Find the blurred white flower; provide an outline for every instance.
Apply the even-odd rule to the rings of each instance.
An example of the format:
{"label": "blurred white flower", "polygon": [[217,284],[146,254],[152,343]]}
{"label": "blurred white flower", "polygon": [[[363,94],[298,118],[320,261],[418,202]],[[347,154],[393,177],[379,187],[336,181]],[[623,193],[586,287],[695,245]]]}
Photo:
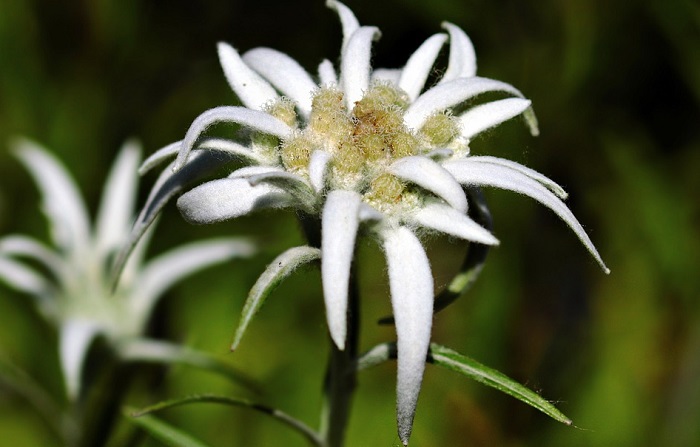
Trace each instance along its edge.
{"label": "blurred white flower", "polygon": [[[345,348],[349,276],[359,227],[380,240],[386,254],[398,349],[397,404],[399,435],[403,443],[408,444],[431,334],[434,288],[429,262],[418,236],[434,231],[481,244],[497,245],[497,238],[468,217],[465,187],[497,187],[527,195],[553,210],[570,227],[604,270],[608,271],[588,236],[562,200],[567,196],[561,187],[541,174],[510,160],[469,154],[469,141],[477,134],[522,114],[534,135],[538,132],[530,101],[510,84],[476,76],[476,60],[471,41],[459,27],[444,22],[445,31],[429,38],[411,55],[403,69],[373,69],[370,64],[372,43],[381,35],[376,27],[361,26],[348,7],[332,0],[327,4],[338,13],[344,31],[338,73],[332,63],[324,59],[315,78],[287,55],[269,48],[256,48],[242,54],[223,42],[217,47],[224,75],[244,106],[221,106],[206,111],[196,118],[183,139],[156,152],[142,165],[142,172],[177,154],[173,167],[175,174],[163,173],[161,184],[207,153],[229,154],[250,163],[226,177],[206,182],[184,193],[176,203],[186,220],[200,225],[235,218],[262,209],[289,207],[321,220],[321,267],[328,326],[333,341],[341,349]],[[216,123],[235,123],[246,129],[237,139],[202,138],[207,128]],[[441,47],[450,41],[448,67],[434,85],[426,85]],[[161,193],[154,192],[147,207],[158,210],[176,189],[172,184]],[[495,92],[503,98],[472,106],[474,97]],[[144,211],[139,225],[144,227],[154,215]]]}
{"label": "blurred white flower", "polygon": [[107,178],[95,225],[91,226],[85,206],[76,186],[67,171],[49,152],[29,140],[19,139],[13,144],[16,154],[32,175],[43,196],[43,209],[49,221],[54,247],[50,247],[35,239],[21,235],[10,235],[0,238],[0,281],[33,297],[39,310],[59,331],[59,355],[68,397],[76,398],[81,391],[81,379],[83,364],[92,341],[99,336],[105,337],[118,354],[151,356],[170,355],[173,345],[145,342],[141,338],[157,301],[169,287],[193,272],[228,259],[252,254],[254,246],[242,239],[220,239],[183,246],[143,263],[143,255],[147,241],[145,237],[127,264],[113,292],[112,263],[115,255],[128,237],[132,223],[137,181],[137,169],[140,159],[140,148],[133,142],[125,144]]}

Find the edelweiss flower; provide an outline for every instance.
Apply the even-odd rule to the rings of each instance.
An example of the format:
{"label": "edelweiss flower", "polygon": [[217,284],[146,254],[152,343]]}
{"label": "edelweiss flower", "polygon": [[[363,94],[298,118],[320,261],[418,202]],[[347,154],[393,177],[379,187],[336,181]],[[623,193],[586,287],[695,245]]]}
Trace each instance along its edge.
{"label": "edelweiss flower", "polygon": [[[59,331],[59,355],[68,397],[75,398],[79,395],[83,363],[92,341],[99,336],[104,336],[118,354],[124,357],[145,359],[149,356],[173,357],[176,346],[142,339],[153,308],[164,291],[185,276],[210,265],[235,257],[251,255],[253,246],[242,239],[221,239],[187,245],[162,255],[142,266],[142,260],[147,240],[142,242],[126,267],[116,289],[112,292],[111,266],[114,256],[128,236],[133,217],[140,149],[134,143],[126,144],[119,154],[106,183],[94,230],[90,224],[85,206],[73,181],[61,164],[45,150],[25,139],[15,143],[16,154],[33,176],[43,196],[43,205],[50,224],[55,250],[38,241],[22,235],[9,235],[0,239],[0,279],[12,287],[34,297],[39,310]],[[37,269],[22,262],[20,257],[35,261],[42,267]]]}
{"label": "edelweiss flower", "polygon": [[[498,187],[529,196],[555,211],[570,227],[604,270],[608,271],[579,222],[561,200],[567,196],[561,187],[542,175],[522,165],[501,158],[469,155],[469,141],[477,134],[523,113],[534,135],[537,131],[529,100],[510,84],[476,76],[476,60],[471,41],[459,27],[444,22],[445,31],[428,38],[400,69],[371,69],[371,45],[380,35],[378,28],[360,25],[351,11],[339,2],[327,2],[338,13],[344,32],[338,75],[332,63],[324,59],[315,78],[287,55],[268,48],[255,48],[242,55],[223,42],[217,48],[226,79],[244,106],[216,106],[195,119],[182,141],[159,150],[143,164],[143,171],[177,153],[173,170],[185,169],[207,151],[232,154],[251,163],[222,178],[204,183],[183,194],[176,203],[187,221],[203,224],[226,220],[271,207],[295,207],[303,216],[321,218],[321,267],[328,326],[333,341],[341,349],[345,348],[349,274],[359,227],[379,239],[386,255],[398,350],[397,403],[399,434],[404,444],[408,443],[430,341],[434,288],[429,262],[418,235],[434,231],[485,245],[496,245],[498,239],[467,216],[468,205],[464,187]],[[201,139],[208,126],[221,122],[239,124],[248,130],[237,139]],[[450,40],[448,67],[435,85],[426,85],[441,47]],[[498,92],[507,97],[470,107],[471,99],[488,92]],[[149,203],[156,210],[176,190],[172,185]]]}

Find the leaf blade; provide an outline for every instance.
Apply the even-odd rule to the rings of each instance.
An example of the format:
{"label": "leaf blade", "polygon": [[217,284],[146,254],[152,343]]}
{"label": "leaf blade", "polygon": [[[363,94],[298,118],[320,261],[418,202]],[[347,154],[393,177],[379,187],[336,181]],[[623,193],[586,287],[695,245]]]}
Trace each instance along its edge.
{"label": "leaf blade", "polygon": [[436,365],[441,366],[464,375],[493,388],[510,395],[540,411],[554,419],[569,426],[574,423],[551,403],[540,396],[540,395],[503,374],[457,352],[432,342],[429,353],[429,361]]}
{"label": "leaf blade", "polygon": [[231,346],[232,351],[237,348],[250,322],[271,292],[274,290],[279,283],[301,265],[311,262],[320,258],[321,254],[320,249],[307,246],[300,246],[289,249],[273,260],[256,282],[249,293],[243,308],[239,325],[234,336],[234,340]]}
{"label": "leaf blade", "polygon": [[122,342],[117,347],[120,358],[128,361],[150,363],[177,364],[199,368],[214,373],[219,374],[244,387],[256,393],[260,393],[260,387],[255,381],[230,365],[205,352],[173,343],[163,341],[137,338]]}
{"label": "leaf blade", "polygon": [[322,447],[325,443],[315,431],[301,421],[278,409],[243,399],[210,394],[200,394],[182,398],[166,400],[140,410],[129,412],[132,418],[148,417],[150,413],[183,405],[195,403],[215,403],[238,407],[248,408],[266,414],[300,433],[311,443],[316,446]]}
{"label": "leaf blade", "polygon": [[154,416],[148,414],[136,416],[128,414],[131,421],[149,433],[153,437],[159,440],[169,446],[176,447],[209,447],[211,446],[195,438],[189,434],[169,424]]}

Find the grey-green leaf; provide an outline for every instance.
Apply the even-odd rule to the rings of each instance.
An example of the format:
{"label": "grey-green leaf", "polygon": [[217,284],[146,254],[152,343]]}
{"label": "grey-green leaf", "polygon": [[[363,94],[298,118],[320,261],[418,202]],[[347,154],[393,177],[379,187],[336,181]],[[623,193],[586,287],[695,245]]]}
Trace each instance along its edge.
{"label": "grey-green leaf", "polygon": [[136,220],[126,242],[118,254],[114,263],[112,272],[113,288],[115,288],[121,273],[127,261],[129,256],[136,246],[138,241],[143,237],[149,227],[155,220],[167,203],[189,185],[194,182],[209,174],[221,165],[224,154],[205,151],[195,151],[190,157],[188,163],[177,172],[172,172],[173,162],[169,165],[161,174],[151,190],[144,206]]}
{"label": "grey-green leaf", "polygon": [[119,356],[126,361],[151,363],[180,364],[198,368],[222,375],[239,384],[255,392],[260,392],[258,384],[241,372],[229,365],[204,352],[169,342],[139,338],[135,338],[124,341],[117,346]]}
{"label": "grey-green leaf", "polygon": [[448,348],[433,343],[430,348],[428,361],[435,364],[457,372],[512,396],[548,415],[554,419],[567,425],[573,425],[572,421],[561,412],[551,403],[535,392],[503,374],[480,363],[468,357],[462,355]]}
{"label": "grey-green leaf", "polygon": [[357,359],[356,368],[359,371],[373,367],[391,359],[395,359],[397,354],[396,343],[382,343],[375,346],[363,354]]}
{"label": "grey-green leaf", "polygon": [[154,416],[146,414],[147,415],[130,415],[133,422],[147,431],[150,435],[164,443],[166,445],[174,447],[210,447],[209,445],[195,438],[191,435],[169,424]]}
{"label": "grey-green leaf", "polygon": [[239,325],[234,337],[231,350],[235,350],[238,346],[250,322],[271,292],[291,273],[297,268],[302,265],[320,259],[321,253],[318,248],[306,246],[300,246],[289,249],[277,257],[273,262],[268,265],[266,269],[253,286],[245,302]]}
{"label": "grey-green leaf", "polygon": [[315,431],[301,421],[277,409],[243,399],[209,394],[202,394],[164,401],[132,413],[132,417],[147,417],[149,413],[187,404],[198,403],[214,403],[247,408],[266,414],[302,434],[312,445],[321,447],[326,444]]}
{"label": "grey-green leaf", "polygon": [[[435,298],[434,310],[435,314],[451,304],[470,289],[480,274],[484,266],[489,249],[488,245],[472,242],[471,241],[467,254],[459,271],[445,289]],[[469,215],[474,221],[489,231],[493,231],[493,224],[490,212],[480,189],[476,187],[470,187],[465,189],[470,204]]]}

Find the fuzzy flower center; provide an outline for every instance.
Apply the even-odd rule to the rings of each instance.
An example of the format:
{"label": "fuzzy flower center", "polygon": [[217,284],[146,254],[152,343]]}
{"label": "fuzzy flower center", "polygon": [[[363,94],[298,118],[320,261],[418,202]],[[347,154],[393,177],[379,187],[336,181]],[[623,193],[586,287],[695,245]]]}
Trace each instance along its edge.
{"label": "fuzzy flower center", "polygon": [[284,169],[303,175],[308,175],[308,167],[311,154],[316,150],[325,150],[331,157],[328,184],[331,189],[345,189],[358,191],[367,203],[384,212],[405,208],[418,200],[415,188],[388,172],[388,167],[399,158],[422,154],[447,146],[459,136],[458,122],[448,112],[438,113],[430,117],[418,132],[408,128],[404,125],[404,115],[410,103],[405,92],[387,83],[376,82],[372,85],[361,99],[355,103],[351,111],[346,107],[343,92],[334,86],[325,86],[317,89],[312,101],[312,110],[305,127],[299,128],[293,104],[284,98],[268,106],[266,111],[297,129],[294,136],[283,141],[277,148]]}

